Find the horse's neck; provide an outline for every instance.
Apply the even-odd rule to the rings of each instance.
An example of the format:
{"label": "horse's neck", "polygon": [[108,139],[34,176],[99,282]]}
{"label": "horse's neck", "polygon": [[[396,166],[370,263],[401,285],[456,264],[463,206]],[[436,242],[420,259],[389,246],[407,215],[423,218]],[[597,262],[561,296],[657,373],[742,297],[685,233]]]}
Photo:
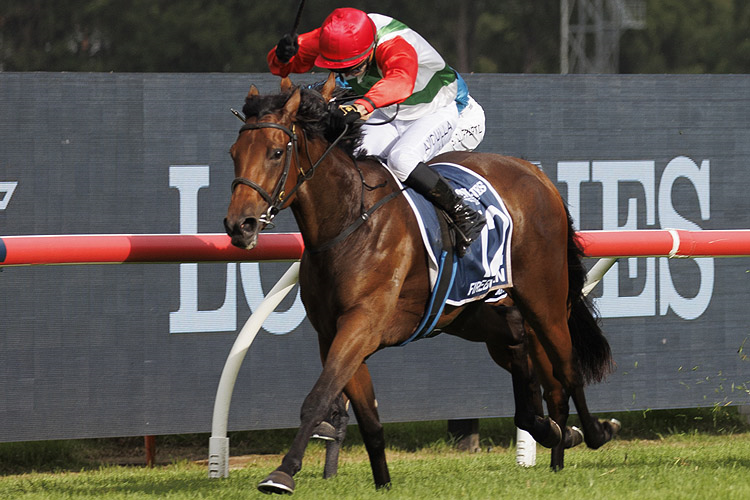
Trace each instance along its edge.
{"label": "horse's neck", "polygon": [[341,151],[333,151],[317,168],[313,176],[302,184],[292,206],[292,210],[306,245],[316,247],[334,238],[358,217],[362,193],[361,179],[355,167],[354,161]]}

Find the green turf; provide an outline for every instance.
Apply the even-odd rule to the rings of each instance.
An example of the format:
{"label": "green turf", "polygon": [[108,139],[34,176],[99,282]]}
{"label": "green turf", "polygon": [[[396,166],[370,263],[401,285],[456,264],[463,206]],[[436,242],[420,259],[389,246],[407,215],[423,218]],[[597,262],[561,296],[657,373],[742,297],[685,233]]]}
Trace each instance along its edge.
{"label": "green turf", "polygon": [[[390,491],[375,491],[366,455],[353,426],[343,452],[338,476],[330,480],[321,479],[324,445],[314,441],[309,448],[302,471],[297,476],[297,499],[455,499],[512,498],[564,500],[571,499],[750,499],[750,426],[732,409],[710,409],[617,414],[624,424],[622,436],[597,451],[579,447],[566,453],[566,469],[555,474],[548,469],[549,451],[538,448],[537,466],[528,469],[516,466],[512,423],[507,419],[483,420],[480,425],[482,452],[476,453],[457,452],[445,436],[445,422],[387,425],[386,432],[389,445],[387,453],[393,483]],[[232,437],[232,456],[254,450],[240,469],[232,470],[228,479],[208,479],[206,466],[182,459],[157,467],[101,465],[97,460],[111,452],[111,447],[130,446],[138,441],[89,440],[72,442],[0,444],[0,465],[6,468],[0,479],[0,499],[210,499],[269,498],[255,491],[256,484],[278,465],[293,430],[236,433]],[[160,437],[156,445],[174,450],[200,448],[207,435]],[[8,462],[19,456],[25,452],[26,469],[9,471]]]}

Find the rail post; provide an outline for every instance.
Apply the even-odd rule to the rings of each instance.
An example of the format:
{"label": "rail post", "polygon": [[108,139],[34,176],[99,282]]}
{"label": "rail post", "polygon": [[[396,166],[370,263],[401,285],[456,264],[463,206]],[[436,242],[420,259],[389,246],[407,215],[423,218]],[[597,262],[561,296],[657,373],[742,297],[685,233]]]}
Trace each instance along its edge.
{"label": "rail post", "polygon": [[226,360],[220,379],[215,400],[212,423],[212,432],[209,441],[209,455],[208,466],[209,478],[226,478],[229,474],[229,439],[227,435],[229,408],[234,387],[239,370],[249,348],[265,320],[291,290],[297,282],[299,271],[299,262],[294,262],[268,294],[257,309],[250,316],[240,331]]}

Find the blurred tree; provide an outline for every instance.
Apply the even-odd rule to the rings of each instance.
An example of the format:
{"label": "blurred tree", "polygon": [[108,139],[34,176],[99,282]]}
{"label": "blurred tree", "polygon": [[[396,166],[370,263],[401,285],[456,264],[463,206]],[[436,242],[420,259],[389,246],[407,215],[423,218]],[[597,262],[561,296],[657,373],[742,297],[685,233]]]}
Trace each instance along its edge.
{"label": "blurred tree", "polygon": [[22,70],[95,70],[95,67],[88,67],[89,58],[96,55],[102,48],[101,34],[86,23],[85,7],[88,2],[83,0],[62,0],[54,3],[41,0],[11,1],[6,0],[0,3],[0,66],[6,71]]}
{"label": "blurred tree", "polygon": [[728,48],[730,64],[728,71],[734,73],[750,73],[750,3],[746,0],[734,0],[733,20],[732,29],[732,37]]}
{"label": "blurred tree", "polygon": [[621,41],[621,73],[715,73],[746,72],[750,69],[750,60],[746,51],[744,58],[740,55],[743,46],[747,51],[750,28],[750,18],[747,0],[714,0],[707,2],[700,0],[649,0],[647,4],[647,27],[643,30],[626,32]]}
{"label": "blurred tree", "polygon": [[476,10],[480,12],[476,19],[474,54],[472,68],[474,72],[535,73],[553,73],[559,71],[559,0],[509,0],[501,2],[494,2],[487,0],[482,8]]}
{"label": "blurred tree", "polygon": [[[0,71],[259,72],[266,71],[265,54],[291,26],[300,0],[267,2],[230,0],[23,0],[0,0]],[[559,72],[559,0],[438,0],[405,2],[401,0],[307,0],[299,32],[316,28],[330,11],[342,5],[392,15],[419,32],[442,53],[447,62],[462,72],[549,73]],[[627,32],[621,42],[621,72],[648,73],[750,72],[750,2],[744,0],[648,0],[646,30]]]}

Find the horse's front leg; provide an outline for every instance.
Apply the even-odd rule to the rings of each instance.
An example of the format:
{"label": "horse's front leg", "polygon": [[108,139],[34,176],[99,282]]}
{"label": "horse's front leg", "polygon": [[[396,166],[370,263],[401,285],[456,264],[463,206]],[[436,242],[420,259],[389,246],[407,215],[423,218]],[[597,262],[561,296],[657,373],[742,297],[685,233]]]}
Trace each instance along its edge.
{"label": "horse's front leg", "polygon": [[390,476],[385,455],[385,442],[382,424],[380,423],[373,386],[367,365],[363,363],[346,386],[344,390],[349,399],[342,396],[338,398],[327,418],[317,427],[313,436],[327,441],[324,471],[324,478],[329,478],[337,474],[339,452],[346,433],[346,428],[349,418],[347,410],[349,401],[351,401],[365,446],[370,460],[374,481],[377,488],[390,488]]}
{"label": "horse's front leg", "polygon": [[390,476],[385,455],[385,439],[382,424],[380,423],[374,391],[368,367],[364,362],[354,376],[345,387],[345,391],[351,402],[369,458],[376,488],[390,488]]}
{"label": "horse's front leg", "polygon": [[328,413],[335,400],[366,358],[376,350],[378,339],[368,329],[359,327],[363,322],[351,317],[338,320],[339,330],[331,345],[321,374],[303,403],[301,410],[301,423],[289,450],[284,457],[280,466],[258,485],[258,489],[265,493],[273,493],[290,494],[294,492],[295,485],[293,477],[301,468],[303,456],[314,429],[321,423]]}
{"label": "horse's front leg", "polygon": [[315,430],[312,437],[326,441],[326,455],[323,475],[324,479],[328,479],[336,475],[338,470],[338,463],[340,450],[346,435],[349,418],[348,409],[348,401],[344,395],[340,395],[336,400],[329,414],[326,418]]}

